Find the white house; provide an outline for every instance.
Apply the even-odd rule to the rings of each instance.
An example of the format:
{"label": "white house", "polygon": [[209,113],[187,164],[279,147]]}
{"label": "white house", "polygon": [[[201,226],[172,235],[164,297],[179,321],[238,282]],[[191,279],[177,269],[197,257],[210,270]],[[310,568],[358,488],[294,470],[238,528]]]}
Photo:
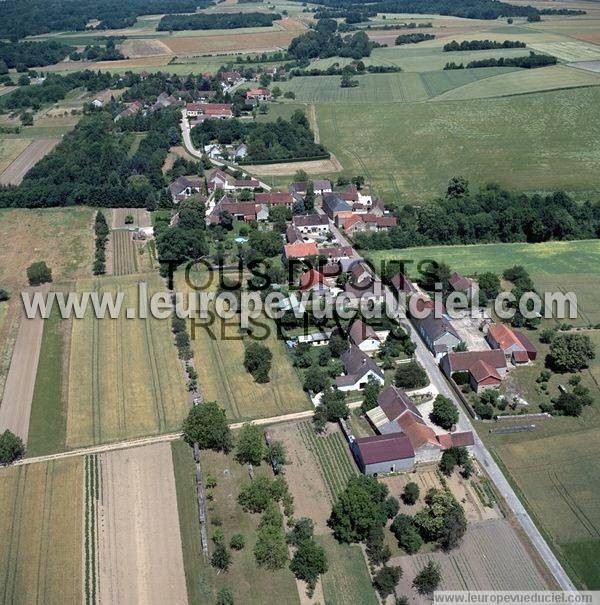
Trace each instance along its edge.
{"label": "white house", "polygon": [[363,352],[371,355],[378,351],[382,344],[380,338],[372,327],[366,324],[361,319],[356,319],[353,323],[348,332],[350,341],[355,345]]}
{"label": "white house", "polygon": [[338,389],[342,391],[362,390],[367,384],[370,378],[384,385],[384,372],[370,357],[363,352],[355,345],[352,343],[348,350],[342,354],[341,359],[344,366],[345,374],[341,376],[336,377],[335,382]]}

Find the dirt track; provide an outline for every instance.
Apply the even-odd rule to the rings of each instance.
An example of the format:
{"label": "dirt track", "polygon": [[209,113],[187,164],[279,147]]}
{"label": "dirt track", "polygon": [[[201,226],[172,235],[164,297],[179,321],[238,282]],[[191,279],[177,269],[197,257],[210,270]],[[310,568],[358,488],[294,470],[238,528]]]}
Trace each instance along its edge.
{"label": "dirt track", "polygon": [[53,149],[58,143],[60,139],[39,139],[31,143],[6,169],[0,176],[0,185],[16,185],[20,184],[24,176],[33,166]]}
{"label": "dirt track", "polygon": [[[44,320],[38,317],[34,319],[28,319],[23,316],[20,325],[5,386],[4,393],[0,407],[0,432],[8,429],[22,438],[23,442],[27,441],[29,422],[43,331]],[[30,292],[48,292],[48,286],[27,289]]]}
{"label": "dirt track", "polygon": [[102,500],[99,510],[99,591],[101,603],[187,604],[187,595],[170,443],[157,443],[149,446],[101,454]]}

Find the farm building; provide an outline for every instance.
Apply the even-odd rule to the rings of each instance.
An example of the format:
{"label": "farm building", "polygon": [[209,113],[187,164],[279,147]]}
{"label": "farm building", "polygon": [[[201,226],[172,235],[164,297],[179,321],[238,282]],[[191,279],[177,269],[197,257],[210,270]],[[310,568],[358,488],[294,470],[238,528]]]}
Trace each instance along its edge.
{"label": "farm building", "polygon": [[413,468],[415,461],[415,453],[407,436],[401,433],[392,433],[392,434],[358,438],[352,442],[351,449],[360,470],[367,475],[375,475],[401,471],[408,471]]}
{"label": "farm building", "polygon": [[203,183],[199,177],[191,177],[181,176],[168,186],[173,202],[177,203],[184,200],[193,195],[200,192]]}
{"label": "farm building", "polygon": [[260,101],[264,102],[273,100],[273,96],[270,90],[266,88],[254,88],[256,89],[251,89],[246,92],[246,101],[250,101],[251,104],[255,104],[255,102]]}
{"label": "farm building", "polygon": [[450,377],[457,373],[467,373],[469,376],[469,383],[475,392],[480,392],[485,389],[490,388],[498,388],[507,372],[507,365],[504,353],[501,349],[495,349],[488,351],[451,352],[444,356],[440,362],[440,366],[446,375]]}
{"label": "farm building", "polygon": [[316,243],[312,242],[307,243],[299,240],[292,243],[286,244],[284,247],[284,258],[288,260],[292,259],[303,260],[312,256],[317,256],[319,253]]}
{"label": "farm building", "polygon": [[332,193],[332,186],[330,180],[313,180],[314,191],[316,195],[322,195],[325,193]]}
{"label": "farm building", "polygon": [[440,360],[442,356],[451,351],[462,341],[460,337],[450,322],[450,318],[447,314],[444,305],[438,305],[429,299],[423,301],[423,311],[430,310],[423,318],[414,317],[414,321],[418,331],[424,340],[426,345],[435,356],[436,360]]}
{"label": "farm building", "polygon": [[336,193],[325,193],[322,197],[322,206],[324,211],[330,219],[337,223],[344,221],[352,216],[352,207],[342,198]]}
{"label": "farm building", "polygon": [[531,360],[530,354],[533,354],[533,359],[535,359],[536,353],[535,349],[528,339],[521,333],[521,337],[527,341],[527,347],[522,341],[514,330],[504,324],[493,324],[489,326],[486,338],[488,342],[493,349],[499,349],[503,351],[507,361],[512,361],[514,365],[525,363]]}
{"label": "farm building", "polygon": [[365,213],[363,214],[354,214],[342,222],[342,225],[345,231],[349,234],[368,231],[383,231],[397,225],[397,219],[393,216],[377,216],[373,214]]}
{"label": "farm building", "polygon": [[255,200],[260,203],[266,204],[270,206],[276,206],[283,205],[291,210],[293,206],[294,200],[293,196],[289,193],[283,192],[271,192],[267,193],[255,193]]}
{"label": "farm building", "polygon": [[329,291],[329,286],[325,277],[321,272],[316,269],[312,268],[311,269],[301,274],[300,279],[300,290],[304,292],[311,291],[317,293],[325,293]]}
{"label": "farm building", "polygon": [[330,232],[330,224],[327,216],[319,214],[312,214],[308,215],[295,215],[292,220],[293,225],[299,229],[303,233],[317,233],[322,234]]}
{"label": "farm building", "polygon": [[362,390],[371,378],[383,385],[384,381],[384,372],[371,358],[360,350],[357,346],[352,344],[346,352],[342,354],[341,358],[344,368],[345,374],[336,378],[335,383],[339,390],[343,391]]}

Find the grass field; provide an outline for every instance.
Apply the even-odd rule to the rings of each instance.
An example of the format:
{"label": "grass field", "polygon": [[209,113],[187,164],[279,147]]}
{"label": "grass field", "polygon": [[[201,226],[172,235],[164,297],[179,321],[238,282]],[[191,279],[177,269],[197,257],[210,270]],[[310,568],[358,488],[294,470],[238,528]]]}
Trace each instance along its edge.
{"label": "grass field", "polygon": [[549,242],[537,244],[495,244],[464,246],[442,246],[366,252],[367,257],[375,267],[380,267],[382,262],[393,260],[415,261],[411,273],[415,277],[419,277],[415,267],[419,261],[430,259],[449,264],[452,268],[470,275],[490,271],[500,274],[503,270],[516,264],[524,266],[533,278],[540,293],[557,291],[574,292],[577,296],[579,318],[575,320],[566,320],[578,326],[595,325],[600,322],[600,309],[597,303],[597,286],[600,263],[600,243],[597,239],[572,242]]}
{"label": "grass field", "polygon": [[[245,468],[235,461],[233,457],[209,451],[201,452],[203,472],[216,478],[217,484],[213,491],[214,500],[207,502],[209,540],[215,527],[210,520],[221,519],[226,544],[236,532],[243,534],[247,541],[244,549],[238,552],[232,550],[232,563],[229,572],[218,574],[203,557],[199,542],[199,525],[196,501],[194,466],[191,450],[182,442],[174,442],[172,447],[185,568],[189,602],[201,605],[213,605],[216,593],[224,585],[233,591],[235,602],[250,605],[269,603],[300,604],[293,575],[287,568],[276,572],[271,572],[257,567],[253,553],[259,516],[245,513],[236,501],[241,486],[250,480]],[[266,465],[254,469],[257,476],[271,474]]]}
{"label": "grass field", "polygon": [[4,603],[40,603],[57,604],[82,602],[82,544],[83,458],[74,458],[67,460],[10,468],[0,470],[0,599]]}
{"label": "grass field", "polygon": [[[266,317],[251,321],[253,335],[269,348],[273,355],[270,382],[266,384],[257,384],[244,367],[244,344],[239,328],[239,317],[228,320],[221,320],[217,317],[212,324],[207,325],[207,320],[201,320],[191,337],[201,389],[206,400],[215,400],[226,409],[228,419],[240,421],[263,417],[270,417],[308,409],[310,404],[308,399],[302,388],[297,372],[292,366],[284,342],[278,338],[274,323]],[[187,291],[181,275],[177,283],[180,291]],[[209,310],[214,310],[214,304],[210,303]]]}
{"label": "grass field", "polygon": [[[173,342],[168,320],[159,320],[149,315],[147,320],[127,319],[122,312],[117,319],[96,319],[89,311],[83,320],[73,320],[71,339],[68,394],[67,435],[67,447],[74,447],[176,430],[189,410],[182,372]],[[137,276],[78,281],[77,292],[92,291],[124,294],[123,307],[139,308],[137,285],[141,278]],[[148,285],[148,296],[163,290],[159,275],[151,274],[142,278]]]}
{"label": "grass field", "polygon": [[367,106],[355,104],[317,104],[317,115],[321,141],[340,161],[347,175],[362,174],[378,194],[388,201],[407,202],[425,201],[442,193],[451,177],[461,173],[475,185],[495,182],[512,189],[530,191],[559,189],[598,194],[600,187],[597,175],[600,168],[600,150],[597,144],[600,120],[600,87],[593,87],[501,98],[429,103],[380,103]]}
{"label": "grass field", "polygon": [[0,136],[0,175],[4,172],[13,161],[17,158],[19,154],[25,150],[31,141],[28,139],[16,138],[12,139],[4,138]]}
{"label": "grass field", "polygon": [[325,549],[328,559],[328,571],[322,578],[325,601],[328,605],[346,605],[350,603],[359,603],[363,605],[375,605],[379,602],[371,583],[365,560],[359,545],[354,544],[350,545],[338,544],[332,536],[319,536],[315,539]]}
{"label": "grass field", "polygon": [[358,473],[356,466],[350,458],[348,452],[348,447],[342,435],[337,431],[324,436],[317,436],[311,424],[307,422],[297,424],[300,436],[306,448],[313,453],[319,463],[322,475],[328,490],[331,502],[335,502],[339,493],[345,489],[348,479]]}
{"label": "grass field", "polygon": [[45,260],[52,271],[54,281],[69,279],[90,274],[93,255],[93,214],[91,209],[80,207],[76,208],[34,210],[20,209],[0,209],[0,283],[10,287],[23,287],[26,283],[25,269],[34,261]]}

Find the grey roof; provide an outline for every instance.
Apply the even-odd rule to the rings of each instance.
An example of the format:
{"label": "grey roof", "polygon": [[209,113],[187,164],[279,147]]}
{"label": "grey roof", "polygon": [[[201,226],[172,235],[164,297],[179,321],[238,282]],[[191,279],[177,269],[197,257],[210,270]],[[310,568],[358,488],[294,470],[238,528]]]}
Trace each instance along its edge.
{"label": "grey roof", "polygon": [[182,176],[169,185],[169,190],[173,195],[177,195],[185,191],[188,187],[193,188],[201,188],[201,178],[190,178]]}
{"label": "grey roof", "polygon": [[364,353],[355,345],[351,344],[348,350],[340,357],[347,375],[354,376],[354,382],[371,370],[382,378],[384,377],[383,371],[369,356]]}
{"label": "grey roof", "polygon": [[324,193],[323,196],[323,207],[325,211],[330,213],[347,211],[351,211],[351,207],[346,201],[341,198],[335,193]]}
{"label": "grey roof", "polygon": [[288,243],[293,243],[297,241],[303,241],[302,235],[296,226],[291,225],[286,228],[286,239]]}
{"label": "grey roof", "polygon": [[328,180],[315,180],[313,181],[314,189],[317,190],[331,189],[331,182]]}
{"label": "grey roof", "polygon": [[446,333],[450,333],[460,341],[460,337],[449,321],[449,319],[445,316],[438,318],[435,317],[435,313],[432,308],[425,318],[421,319],[416,319],[421,328],[429,337],[433,343]]}
{"label": "grey roof", "polygon": [[379,341],[380,340],[377,334],[374,329],[370,326],[366,324],[360,319],[356,319],[351,326],[348,333],[350,339],[355,345],[359,345],[366,340],[371,338],[375,339]]}
{"label": "grey roof", "polygon": [[297,215],[293,217],[293,224],[298,227],[307,227],[323,225],[329,225],[329,219],[326,215],[318,214],[310,214],[308,215]]}

